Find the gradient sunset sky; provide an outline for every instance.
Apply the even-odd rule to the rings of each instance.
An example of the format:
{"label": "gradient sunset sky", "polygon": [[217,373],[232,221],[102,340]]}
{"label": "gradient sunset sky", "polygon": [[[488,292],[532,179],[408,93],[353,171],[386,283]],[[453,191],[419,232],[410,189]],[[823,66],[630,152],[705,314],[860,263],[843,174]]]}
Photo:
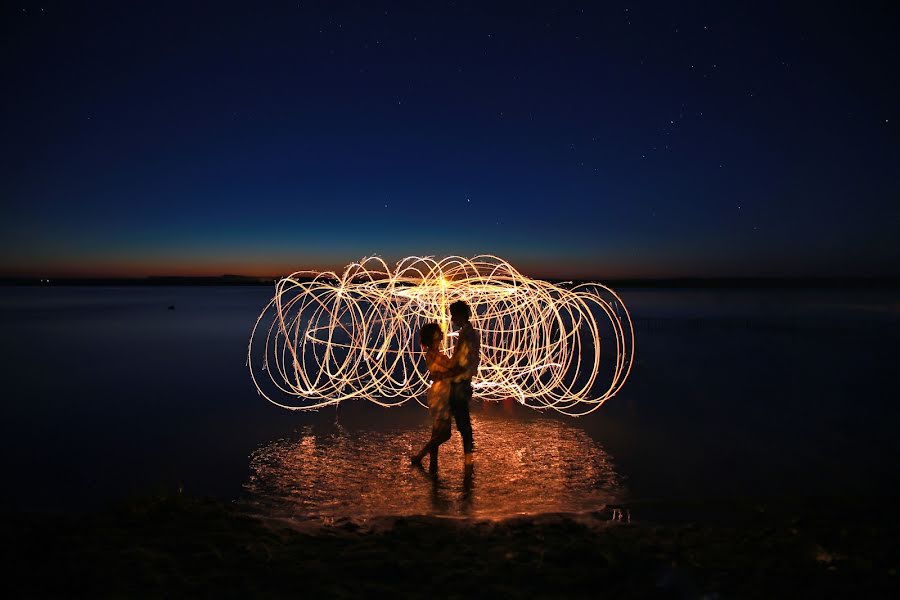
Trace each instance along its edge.
{"label": "gradient sunset sky", "polygon": [[900,13],[893,2],[846,3],[836,8],[810,3],[531,2],[291,2],[18,2],[3,8],[0,276],[273,275],[306,268],[335,268],[364,256],[498,254],[532,275],[574,277],[897,275],[900,271],[900,42]]}

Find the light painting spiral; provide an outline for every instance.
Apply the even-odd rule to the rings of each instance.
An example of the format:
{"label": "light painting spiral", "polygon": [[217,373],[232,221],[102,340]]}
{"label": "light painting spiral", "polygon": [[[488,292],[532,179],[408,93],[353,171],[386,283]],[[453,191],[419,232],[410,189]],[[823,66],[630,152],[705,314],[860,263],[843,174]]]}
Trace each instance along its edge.
{"label": "light painting spiral", "polygon": [[[470,259],[454,256],[438,260],[430,257],[407,257],[391,269],[381,258],[369,257],[348,265],[341,275],[331,272],[299,271],[278,281],[272,298],[255,323],[248,347],[247,365],[259,393],[273,404],[292,410],[316,409],[358,397],[386,406],[396,406],[414,398],[422,404],[430,382],[418,341],[418,329],[427,322],[438,321],[446,333],[449,329],[448,305],[462,298],[472,307],[472,324],[481,336],[481,365],[473,383],[476,398],[487,400],[513,399],[534,409],[553,409],[575,417],[594,411],[620,390],[630,373],[635,346],[631,317],[617,293],[602,284],[556,284],[524,276],[505,260],[487,254]],[[456,333],[445,338],[446,352],[451,353]]]}

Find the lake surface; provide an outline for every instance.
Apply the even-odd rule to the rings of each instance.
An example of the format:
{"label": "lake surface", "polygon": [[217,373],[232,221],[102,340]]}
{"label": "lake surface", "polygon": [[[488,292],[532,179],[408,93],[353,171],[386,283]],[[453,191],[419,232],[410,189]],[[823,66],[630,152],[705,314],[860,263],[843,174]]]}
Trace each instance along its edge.
{"label": "lake surface", "polygon": [[900,356],[900,292],[892,291],[792,290],[618,290],[635,319],[635,367],[621,392],[594,413],[578,419],[536,411],[511,403],[473,403],[478,461],[473,479],[464,477],[457,433],[443,448],[439,478],[407,466],[407,455],[428,439],[428,412],[413,401],[389,410],[361,400],[314,412],[287,412],[258,397],[245,364],[249,332],[272,291],[262,287],[49,287],[0,289],[5,412],[0,431],[6,508],[84,510],[130,496],[184,488],[185,493],[240,500],[270,515],[320,519],[405,514],[494,517],[520,513],[590,510],[611,501],[657,498],[897,493]]}

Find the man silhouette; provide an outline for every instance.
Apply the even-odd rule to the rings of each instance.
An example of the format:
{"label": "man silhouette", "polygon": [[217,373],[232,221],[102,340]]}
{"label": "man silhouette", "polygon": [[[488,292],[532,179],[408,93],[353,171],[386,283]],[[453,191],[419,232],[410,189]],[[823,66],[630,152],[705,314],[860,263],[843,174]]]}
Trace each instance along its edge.
{"label": "man silhouette", "polygon": [[474,445],[470,414],[470,402],[473,394],[472,379],[477,374],[480,361],[480,335],[470,324],[471,309],[465,301],[460,300],[450,304],[449,309],[452,323],[458,330],[458,338],[451,361],[453,368],[451,372],[450,409],[462,438],[466,467],[470,468],[474,461]]}

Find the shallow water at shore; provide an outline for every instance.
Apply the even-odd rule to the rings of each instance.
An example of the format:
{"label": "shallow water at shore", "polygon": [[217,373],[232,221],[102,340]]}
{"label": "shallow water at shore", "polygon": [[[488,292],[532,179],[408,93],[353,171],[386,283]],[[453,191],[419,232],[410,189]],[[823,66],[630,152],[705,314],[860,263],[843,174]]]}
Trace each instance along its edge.
{"label": "shallow water at shore", "polygon": [[559,420],[544,418],[512,419],[506,415],[477,412],[472,421],[477,444],[477,463],[472,473],[465,472],[458,434],[441,447],[438,474],[431,474],[424,468],[411,466],[409,458],[428,439],[424,428],[352,431],[337,425],[327,432],[306,426],[298,435],[269,443],[253,453],[250,464],[252,475],[245,487],[254,510],[266,515],[327,521],[342,519],[361,521],[381,516],[432,515],[453,517],[500,518],[523,514],[595,510],[622,497],[624,490],[611,457],[579,427]]}

